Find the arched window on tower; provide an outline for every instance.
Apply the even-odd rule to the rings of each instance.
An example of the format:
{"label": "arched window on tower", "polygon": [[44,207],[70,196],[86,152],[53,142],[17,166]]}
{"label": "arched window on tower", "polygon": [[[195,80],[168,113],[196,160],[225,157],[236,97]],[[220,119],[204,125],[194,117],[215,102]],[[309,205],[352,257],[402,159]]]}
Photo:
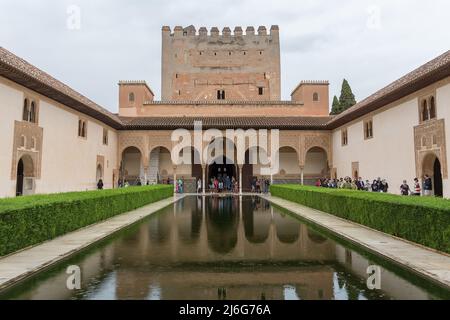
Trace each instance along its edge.
{"label": "arched window on tower", "polygon": [[220,100],[225,100],[226,96],[225,95],[225,91],[223,90],[218,90],[217,93],[217,99]]}
{"label": "arched window on tower", "polygon": [[130,94],[129,92],[129,102],[134,102],[135,100],[135,95],[132,91]]}
{"label": "arched window on tower", "polygon": [[437,115],[436,114],[436,109],[435,100],[434,96],[431,96],[430,101],[430,107],[429,111],[430,119],[435,119]]}
{"label": "arched window on tower", "polygon": [[313,100],[314,102],[318,102],[319,100],[319,95],[317,92],[313,94]]}

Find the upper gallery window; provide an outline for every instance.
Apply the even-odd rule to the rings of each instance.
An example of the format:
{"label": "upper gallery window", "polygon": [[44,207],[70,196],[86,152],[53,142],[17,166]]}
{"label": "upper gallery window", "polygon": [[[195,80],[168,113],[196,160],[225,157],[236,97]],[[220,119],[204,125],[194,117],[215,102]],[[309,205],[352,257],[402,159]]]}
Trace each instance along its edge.
{"label": "upper gallery window", "polygon": [[420,118],[421,122],[427,121],[429,120],[436,119],[437,117],[437,112],[435,98],[432,94],[431,96],[424,98],[420,100]]}
{"label": "upper gallery window", "polygon": [[78,136],[83,138],[87,138],[87,121],[80,119],[78,123]]}
{"label": "upper gallery window", "polygon": [[105,127],[103,130],[103,140],[102,138],[103,145],[108,145],[108,131]]}
{"label": "upper gallery window", "polygon": [[369,139],[373,138],[373,121],[371,120],[369,120],[364,122],[364,135],[365,139]]}
{"label": "upper gallery window", "polygon": [[348,131],[347,129],[343,129],[341,133],[341,138],[342,146],[347,146],[348,144]]}
{"label": "upper gallery window", "polygon": [[33,123],[36,123],[37,121],[37,109],[36,102],[27,98],[25,100],[24,98],[23,113],[22,120],[25,121]]}

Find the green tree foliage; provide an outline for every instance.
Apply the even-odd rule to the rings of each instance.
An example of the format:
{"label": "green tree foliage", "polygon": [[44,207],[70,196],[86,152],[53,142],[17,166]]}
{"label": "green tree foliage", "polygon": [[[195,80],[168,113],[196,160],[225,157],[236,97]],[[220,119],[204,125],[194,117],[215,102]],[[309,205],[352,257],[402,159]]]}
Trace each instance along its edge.
{"label": "green tree foliage", "polygon": [[340,113],[341,112],[340,110],[340,106],[339,101],[337,97],[338,96],[334,96],[333,102],[332,106],[331,115],[336,115]]}
{"label": "green tree foliage", "polygon": [[342,112],[355,105],[356,103],[355,97],[349,84],[347,80],[345,79],[344,78],[342,85],[341,94],[339,100],[339,104]]}
{"label": "green tree foliage", "polygon": [[345,79],[344,79],[342,84],[341,93],[339,100],[335,95],[333,101],[332,109],[330,114],[333,115],[337,115],[341,113],[351,107],[355,105],[356,103],[355,97],[349,84],[347,80]]}

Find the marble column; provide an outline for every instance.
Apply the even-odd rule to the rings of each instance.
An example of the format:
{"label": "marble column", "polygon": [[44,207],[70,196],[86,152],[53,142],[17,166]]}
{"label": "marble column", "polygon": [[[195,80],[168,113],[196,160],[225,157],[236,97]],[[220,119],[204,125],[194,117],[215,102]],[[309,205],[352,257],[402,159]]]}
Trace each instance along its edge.
{"label": "marble column", "polygon": [[243,194],[242,189],[242,179],[243,181],[242,177],[243,179],[242,174],[242,166],[239,166],[239,194],[241,195]]}
{"label": "marble column", "polygon": [[202,194],[205,195],[206,193],[206,174],[207,166],[202,166]]}
{"label": "marble column", "polygon": [[301,185],[304,185],[304,167],[302,166],[300,167],[301,179]]}
{"label": "marble column", "polygon": [[173,172],[174,182],[173,180],[174,188],[174,192],[176,195],[177,187],[177,174],[176,172],[177,168],[175,165],[173,168]]}

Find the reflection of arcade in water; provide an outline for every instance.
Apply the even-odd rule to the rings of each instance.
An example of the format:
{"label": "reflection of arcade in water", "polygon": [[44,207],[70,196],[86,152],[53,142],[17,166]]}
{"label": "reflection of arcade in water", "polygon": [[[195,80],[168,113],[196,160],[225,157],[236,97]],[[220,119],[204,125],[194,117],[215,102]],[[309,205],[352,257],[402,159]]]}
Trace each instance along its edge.
{"label": "reflection of arcade in water", "polygon": [[83,299],[382,299],[387,297],[415,299],[428,299],[429,294],[389,271],[383,270],[384,286],[384,292],[370,291],[365,287],[366,271],[371,262],[361,256],[312,231],[298,221],[276,210],[266,201],[258,197],[215,197],[188,197],[150,218],[134,229],[87,254],[67,263],[80,265],[83,271],[83,289],[75,295],[65,289],[66,276],[64,266],[60,267],[60,272],[54,272],[40,280],[33,280],[34,288],[25,290],[13,297],[28,299],[66,299],[71,297]]}

